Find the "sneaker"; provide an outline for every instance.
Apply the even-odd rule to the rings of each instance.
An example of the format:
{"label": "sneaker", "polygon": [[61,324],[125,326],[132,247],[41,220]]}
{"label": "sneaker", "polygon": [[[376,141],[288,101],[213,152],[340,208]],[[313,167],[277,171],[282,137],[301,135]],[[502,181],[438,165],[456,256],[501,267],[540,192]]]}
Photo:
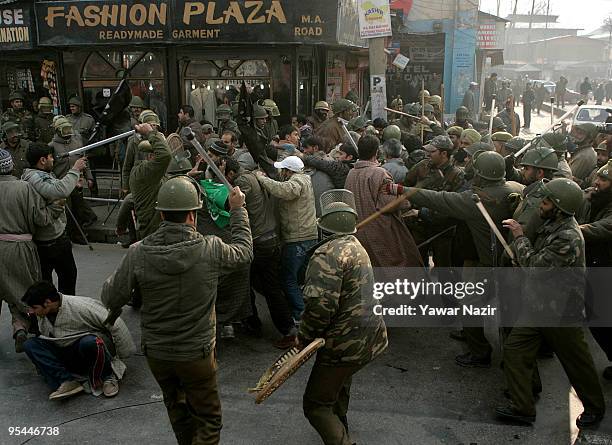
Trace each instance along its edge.
{"label": "sneaker", "polygon": [[230,324],[228,324],[223,326],[221,331],[220,336],[223,339],[231,339],[235,338],[234,327]]}
{"label": "sneaker", "polygon": [[296,346],[296,336],[294,335],[288,335],[286,336],[285,336],[273,343],[273,346],[279,349],[284,350],[288,349],[294,346]]}
{"label": "sneaker", "polygon": [[28,339],[27,334],[24,330],[18,330],[14,337],[15,341],[15,352],[18,353],[23,353],[24,351],[24,344],[27,340]]}
{"label": "sneaker", "polygon": [[80,383],[76,381],[67,381],[63,382],[57,390],[49,395],[49,400],[57,400],[65,398],[74,395],[83,391],[84,389]]}
{"label": "sneaker", "polygon": [[119,386],[118,379],[113,375],[107,379],[103,382],[103,392],[106,397],[113,397],[117,395],[119,391]]}

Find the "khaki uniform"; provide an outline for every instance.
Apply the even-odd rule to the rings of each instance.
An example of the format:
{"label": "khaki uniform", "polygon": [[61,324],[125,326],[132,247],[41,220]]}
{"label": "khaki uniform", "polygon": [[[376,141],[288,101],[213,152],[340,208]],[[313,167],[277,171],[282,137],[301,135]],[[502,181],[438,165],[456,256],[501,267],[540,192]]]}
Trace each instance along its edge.
{"label": "khaki uniform", "polygon": [[[23,329],[27,331],[29,324],[26,309],[21,300],[27,289],[35,282],[41,280],[41,270],[36,246],[32,240],[33,236],[42,228],[53,223],[55,219],[63,213],[63,207],[48,205],[29,183],[20,180],[10,175],[0,175],[0,234],[0,299],[7,302],[12,315],[13,332]],[[19,237],[13,241],[2,239],[11,235]]]}
{"label": "khaki uniform", "polygon": [[0,118],[0,125],[10,121],[15,123],[20,126],[20,130],[22,137],[30,141],[36,140],[36,137],[34,125],[34,118],[32,114],[28,111],[24,109],[17,111],[11,108],[4,112]]}
{"label": "khaki uniform", "polygon": [[142,141],[137,135],[133,135],[128,138],[124,161],[122,166],[121,187],[129,191],[130,190],[129,183],[130,175],[133,167],[143,162],[146,158],[145,153],[138,149],[138,144]]}
{"label": "khaki uniform", "polygon": [[553,175],[555,178],[560,177],[570,179],[572,179],[572,171],[566,159],[564,158],[563,158],[559,160],[558,165],[558,169]]}
{"label": "khaki uniform", "polygon": [[[304,414],[326,444],[352,445],[348,432],[347,414],[352,376],[384,351],[388,344],[386,328],[382,316],[373,314],[374,301],[371,292],[366,289],[373,287],[374,276],[372,267],[365,249],[353,235],[345,235],[331,240],[316,249],[308,265],[304,290],[305,308],[298,336],[302,344],[306,345],[316,338],[325,338],[325,347],[319,350],[303,398]],[[370,300],[364,299],[364,295],[370,295]]]}
{"label": "khaki uniform", "polygon": [[[513,405],[517,412],[530,416],[535,415],[535,404],[533,392],[535,378],[535,387],[541,387],[537,371],[536,356],[543,339],[553,349],[561,363],[586,412],[603,414],[605,410],[605,402],[597,373],[581,327],[514,327],[504,343],[504,371]],[[547,220],[540,228],[533,243],[525,236],[517,238],[511,246],[521,267],[540,268],[567,268],[569,273],[572,268],[585,268],[584,240],[574,216],[564,216],[554,220]],[[557,307],[547,303],[544,293],[536,292],[530,302],[536,302],[532,308],[548,316]],[[584,280],[575,280],[569,284],[577,297],[575,310],[583,310]],[[524,283],[526,293],[547,285],[539,285],[531,280]]]}
{"label": "khaki uniform", "polygon": [[157,195],[168,166],[172,157],[167,143],[163,135],[156,131],[149,133],[148,139],[152,146],[155,156],[153,160],[148,161],[144,161],[134,167],[131,172],[129,182],[134,203],[134,208],[137,220],[137,233],[138,239],[142,239],[156,231],[161,221],[159,213],[155,208],[157,200]]}
{"label": "khaki uniform", "polygon": [[[230,219],[232,238],[231,244],[224,243],[218,237],[200,235],[193,226],[163,221],[157,230],[141,242],[132,246],[112,276],[104,283],[101,300],[115,317],[129,300],[132,291],[137,287],[142,295],[141,322],[141,346],[153,374],[163,392],[164,400],[178,444],[218,444],[222,425],[221,408],[216,381],[215,322],[215,303],[219,278],[227,268],[247,264],[252,260],[252,242],[246,209],[232,209]],[[148,136],[161,160],[165,145],[160,133]],[[146,167],[152,161],[147,161],[134,168]]]}
{"label": "khaki uniform", "polygon": [[[263,129],[263,131],[269,141],[270,141],[276,136],[278,136],[279,130],[279,125],[275,118],[269,117]],[[221,130],[219,130],[219,134],[222,135]]]}
{"label": "khaki uniform", "polygon": [[44,114],[39,112],[39,114],[35,117],[34,122],[35,131],[36,137],[36,142],[47,144],[53,139],[54,133],[54,129],[52,123],[54,115],[52,113],[48,113]]}
{"label": "khaki uniform", "polygon": [[[486,209],[502,234],[507,231],[501,227],[501,221],[510,218],[514,211],[513,201],[509,199],[511,194],[521,194],[523,186],[515,182],[502,180],[497,182],[483,181],[483,185],[460,193],[452,192],[438,192],[426,190],[420,190],[410,199],[413,204],[422,207],[426,207],[443,215],[455,218],[464,221],[467,225],[471,234],[478,257],[478,267],[492,267],[498,264],[503,250],[492,234],[489,226],[478,209],[472,198],[473,193],[477,193]],[[490,354],[492,348],[484,335],[484,329],[479,327],[463,329],[471,352],[474,356],[484,356]],[[495,248],[495,256],[490,253],[493,244]]]}
{"label": "khaki uniform", "polygon": [[587,178],[596,166],[597,164],[597,154],[590,144],[586,146],[579,147],[577,151],[573,153],[568,162],[570,169],[571,167],[572,175],[576,178],[575,180],[581,187],[586,188],[586,186],[583,186]]}
{"label": "khaki uniform", "polygon": [[20,179],[25,169],[29,168],[29,164],[26,158],[26,154],[30,143],[29,141],[24,139],[20,139],[18,146],[13,149],[4,142],[0,143],[0,148],[8,151],[11,155],[13,160],[14,166],[13,170],[12,175]]}
{"label": "khaki uniform", "polygon": [[69,114],[65,116],[72,125],[74,131],[80,135],[83,141],[83,142],[87,142],[92,133],[95,126],[95,121],[92,116],[86,113],[81,113],[77,114]]}

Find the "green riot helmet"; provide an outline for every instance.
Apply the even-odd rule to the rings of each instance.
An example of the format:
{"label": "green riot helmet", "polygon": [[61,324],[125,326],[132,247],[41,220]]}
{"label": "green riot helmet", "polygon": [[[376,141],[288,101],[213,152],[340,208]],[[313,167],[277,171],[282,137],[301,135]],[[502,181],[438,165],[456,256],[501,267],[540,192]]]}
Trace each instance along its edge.
{"label": "green riot helmet", "polygon": [[493,151],[480,152],[474,161],[474,170],[476,175],[484,179],[492,181],[498,181],[504,179],[506,170],[504,158],[499,154]]}
{"label": "green riot helmet", "polygon": [[222,115],[225,118],[231,118],[232,112],[231,107],[226,104],[222,104],[217,107],[216,112],[216,114],[220,119]]}
{"label": "green riot helmet", "polygon": [[159,126],[160,124],[160,120],[156,113],[151,110],[143,110],[139,116],[139,119],[140,123],[146,123]]}
{"label": "green riot helmet", "polygon": [[62,116],[56,116],[53,120],[53,125],[54,129],[59,136],[63,138],[68,139],[73,136],[73,128],[72,124],[66,117]]}
{"label": "green riot helmet", "polygon": [[270,113],[273,117],[277,117],[280,116],[280,112],[278,107],[276,103],[271,99],[265,99],[263,102],[263,106],[266,111]]}
{"label": "green riot helmet", "polygon": [[138,96],[133,96],[129,104],[129,108],[139,108],[143,109],[147,107],[146,106],[143,100],[143,99]]}
{"label": "green riot helmet", "polygon": [[538,147],[528,150],[523,157],[520,163],[521,166],[530,166],[546,170],[557,171],[558,169],[558,159],[555,150],[549,147],[539,146]]}
{"label": "green riot helmet", "polygon": [[426,103],[424,107],[424,111],[425,115],[430,114],[432,114],[433,115],[435,111],[434,107],[430,103]]}
{"label": "green riot helmet", "polygon": [[505,131],[506,129],[507,128],[502,119],[496,116],[494,117],[493,118],[492,127],[494,130],[501,131]]}
{"label": "green riot helmet", "polygon": [[456,120],[465,120],[469,118],[469,111],[466,106],[461,106],[459,107],[458,107],[455,114],[456,116]]}
{"label": "green riot helmet", "polygon": [[330,111],[330,107],[328,103],[325,101],[319,101],[315,103],[314,110],[323,110],[328,112]]}
{"label": "green riot helmet", "polygon": [[337,234],[352,234],[356,232],[357,215],[354,197],[353,193],[345,189],[333,189],[322,193],[320,198],[321,216],[317,222],[318,226],[325,232]]}
{"label": "green riot helmet", "polygon": [[527,141],[524,139],[520,137],[516,136],[504,143],[504,147],[513,152],[514,153],[518,152],[520,150],[526,145]]}
{"label": "green riot helmet", "polygon": [[401,132],[400,128],[396,125],[389,125],[383,129],[382,138],[383,142],[384,142],[390,139],[394,139],[401,140]]}
{"label": "green riot helmet", "polygon": [[579,186],[572,180],[564,178],[557,178],[544,183],[542,190],[545,196],[553,202],[553,203],[559,210],[568,215],[574,215],[582,205],[583,201],[583,192]]}
{"label": "green riot helmet", "polygon": [[[192,165],[187,157],[183,157],[173,156],[167,169],[168,174],[183,174],[192,169]],[[186,153],[190,153],[187,150]]]}
{"label": "green riot helmet", "polygon": [[612,161],[611,159],[608,163],[601,167],[597,172],[597,176],[598,176],[609,181],[612,181]]}
{"label": "green riot helmet", "polygon": [[472,144],[464,148],[464,149],[468,154],[471,158],[475,159],[477,155],[483,152],[490,151],[494,151],[494,147],[490,144],[485,142],[480,141]]}
{"label": "green riot helmet", "polygon": [[9,102],[10,103],[15,100],[18,100],[25,101],[25,99],[23,95],[20,91],[14,91],[12,92],[11,92],[8,98]]}
{"label": "green riot helmet", "polygon": [[567,152],[567,139],[566,135],[559,133],[545,133],[540,139],[552,148],[558,153],[563,153]]}
{"label": "green riot helmet", "polygon": [[41,97],[39,100],[38,104],[38,108],[40,112],[45,113],[51,113],[53,109],[53,103],[51,99],[47,97]]}
{"label": "green riot helmet", "polygon": [[197,210],[202,208],[202,200],[200,187],[195,180],[185,175],[172,177],[162,185],[159,190],[157,199],[156,210],[167,212],[190,211]]}
{"label": "green riot helmet", "polygon": [[351,131],[365,130],[367,123],[365,118],[361,116],[357,116],[349,121],[348,128]]}
{"label": "green riot helmet", "polygon": [[[591,143],[594,140],[598,133],[598,127],[594,124],[590,122],[586,122],[584,123],[579,123],[574,125],[570,134],[570,138],[575,144],[579,145]],[[585,136],[579,140],[576,136],[573,135],[575,129],[579,130],[585,133]]]}
{"label": "green riot helmet", "polygon": [[20,128],[21,127],[17,123],[10,121],[3,123],[1,129],[3,134],[5,138],[7,134],[13,130],[17,129],[18,133]]}
{"label": "green riot helmet", "polygon": [[253,118],[257,119],[261,119],[269,117],[266,111],[261,105],[255,104],[253,106]]}
{"label": "green riot helmet", "polygon": [[338,100],[334,102],[332,106],[332,110],[335,115],[338,115],[346,111],[356,111],[357,107],[355,103],[347,99],[338,99]]}
{"label": "green riot helmet", "polygon": [[80,109],[82,106],[82,102],[79,96],[73,96],[68,100],[68,104],[78,106]]}

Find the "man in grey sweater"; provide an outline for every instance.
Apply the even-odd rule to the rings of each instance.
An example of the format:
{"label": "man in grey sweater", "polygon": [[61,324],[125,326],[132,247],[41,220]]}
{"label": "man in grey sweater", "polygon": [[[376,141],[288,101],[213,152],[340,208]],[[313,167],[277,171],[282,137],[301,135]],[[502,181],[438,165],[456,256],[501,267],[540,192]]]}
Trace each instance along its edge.
{"label": "man in grey sweater", "polygon": [[[52,273],[55,269],[58,279],[58,286],[61,293],[74,296],[76,292],[77,268],[72,252],[72,244],[66,232],[66,216],[65,211],[59,217],[35,232],[34,239],[40,260],[42,276],[44,281],[53,282]],[[24,171],[22,179],[30,183],[39,195],[48,203],[58,201],[63,205],[78,183],[81,173],[86,166],[86,158],[78,158],[63,179],[58,179],[53,172],[54,163],[53,148],[47,145],[35,143],[29,146],[26,156],[29,163],[32,167]]]}

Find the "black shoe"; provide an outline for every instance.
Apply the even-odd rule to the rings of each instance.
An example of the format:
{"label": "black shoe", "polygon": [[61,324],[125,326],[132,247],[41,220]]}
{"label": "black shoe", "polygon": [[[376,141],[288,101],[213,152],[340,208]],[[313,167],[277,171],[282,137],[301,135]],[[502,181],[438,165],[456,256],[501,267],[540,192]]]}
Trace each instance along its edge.
{"label": "black shoe", "polygon": [[24,330],[19,330],[15,333],[14,337],[15,343],[15,352],[18,353],[22,353],[25,351],[23,346],[24,344],[27,340],[28,339],[27,334]]}
{"label": "black shoe", "polygon": [[603,419],[604,415],[600,413],[591,413],[583,412],[576,420],[576,425],[580,428],[588,428],[597,425]]}
{"label": "black shoe", "polygon": [[449,333],[449,337],[454,340],[459,341],[465,342],[467,341],[463,330],[454,330]]}
{"label": "black shoe", "polygon": [[489,353],[485,355],[474,355],[470,352],[455,356],[455,360],[458,365],[465,367],[470,367],[489,368],[491,365],[491,354]]}
{"label": "black shoe", "polygon": [[534,415],[525,415],[517,412],[513,407],[509,406],[505,406],[503,407],[496,407],[495,412],[496,416],[502,420],[507,421],[511,421],[530,425],[535,422],[536,416]]}
{"label": "black shoe", "polygon": [[607,380],[612,380],[612,366],[608,366],[610,367],[605,368],[603,372],[603,378]]}
{"label": "black shoe", "polygon": [[258,317],[254,316],[250,316],[242,320],[241,325],[242,330],[248,335],[257,338],[261,338],[263,335],[262,328],[262,324]]}
{"label": "black shoe", "polygon": [[[505,389],[503,392],[504,397],[509,400],[512,400],[511,395],[508,389]],[[534,390],[533,394],[534,400],[537,402],[540,398],[540,392],[535,392]]]}

